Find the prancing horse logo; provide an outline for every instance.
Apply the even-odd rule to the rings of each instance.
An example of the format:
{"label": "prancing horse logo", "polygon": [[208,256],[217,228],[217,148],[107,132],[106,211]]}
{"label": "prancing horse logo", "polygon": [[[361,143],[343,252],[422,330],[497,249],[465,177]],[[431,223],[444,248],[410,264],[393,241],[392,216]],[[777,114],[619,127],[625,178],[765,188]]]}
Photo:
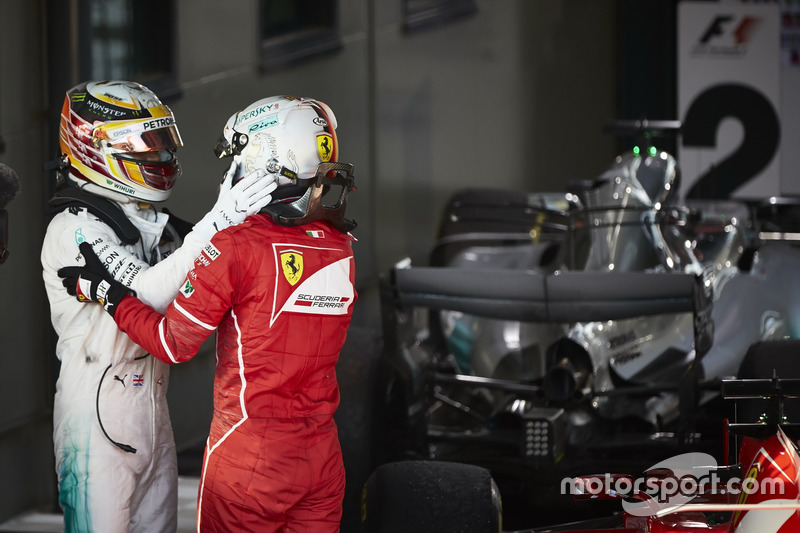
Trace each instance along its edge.
{"label": "prancing horse logo", "polygon": [[281,253],[280,257],[283,274],[290,285],[294,286],[299,281],[302,276],[303,270],[303,258],[301,253],[291,250]]}

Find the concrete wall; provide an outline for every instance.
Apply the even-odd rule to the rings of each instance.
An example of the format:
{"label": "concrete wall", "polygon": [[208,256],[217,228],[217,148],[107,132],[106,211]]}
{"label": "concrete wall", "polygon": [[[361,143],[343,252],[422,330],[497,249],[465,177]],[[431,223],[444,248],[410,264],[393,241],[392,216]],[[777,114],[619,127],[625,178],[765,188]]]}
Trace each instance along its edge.
{"label": "concrete wall", "polygon": [[[401,28],[401,0],[339,0],[343,48],[336,53],[277,71],[263,72],[258,68],[256,1],[178,0],[178,74],[181,96],[171,102],[186,146],[179,151],[185,173],[166,205],[183,218],[196,220],[212,205],[217,183],[227,165],[215,159],[212,149],[227,117],[257,99],[278,93],[314,96],[330,104],[338,117],[341,160],[355,164],[358,191],[351,198],[349,214],[359,222],[355,248],[360,298],[354,318],[357,323],[378,326],[375,282],[380,272],[405,255],[423,263],[433,242],[443,202],[455,191],[466,186],[561,190],[568,180],[594,177],[613,157],[614,141],[601,134],[602,122],[615,116],[615,0],[478,0],[476,16],[410,35]],[[49,13],[58,2],[0,0],[5,31],[0,32],[0,136],[7,144],[0,160],[18,171],[24,192],[10,206],[12,256],[0,269],[0,351],[6,372],[0,398],[0,522],[28,508],[53,506],[55,494],[50,426],[54,373],[53,336],[40,274],[39,251],[46,223],[45,206],[53,178],[41,169],[55,136],[51,94],[70,87],[53,87],[45,37]],[[178,447],[204,441],[209,416],[213,356],[208,345],[191,363],[173,368],[170,398]]]}
{"label": "concrete wall", "polygon": [[8,207],[10,223],[10,258],[0,269],[0,355],[4,376],[0,390],[0,480],[0,520],[31,506],[47,504],[51,501],[55,480],[52,456],[51,422],[53,353],[48,342],[51,330],[39,263],[39,253],[46,223],[44,212],[47,195],[41,166],[46,157],[44,147],[47,133],[43,123],[43,91],[47,75],[43,68],[42,15],[37,2],[20,2],[1,0],[0,9],[4,23],[0,36],[0,138],[6,144],[0,160],[15,170],[22,183],[22,192]]}

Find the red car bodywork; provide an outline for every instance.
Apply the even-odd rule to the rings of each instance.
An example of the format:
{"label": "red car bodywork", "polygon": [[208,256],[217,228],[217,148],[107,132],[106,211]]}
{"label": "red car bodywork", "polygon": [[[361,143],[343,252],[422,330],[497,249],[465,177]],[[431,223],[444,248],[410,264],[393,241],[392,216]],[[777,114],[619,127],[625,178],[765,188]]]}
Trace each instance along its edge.
{"label": "red car bodywork", "polygon": [[[550,529],[535,529],[540,533],[551,531],[562,533],[693,533],[701,532],[720,533],[800,533],[800,459],[796,442],[791,440],[782,429],[778,428],[776,432],[765,439],[760,439],[748,436],[743,438],[739,450],[739,462],[743,478],[734,484],[738,490],[733,494],[724,494],[724,490],[711,494],[703,494],[685,504],[662,509],[659,513],[652,516],[636,516],[623,510],[620,527],[583,529],[578,523],[575,529],[569,529],[569,524]],[[596,498],[603,499],[616,497],[610,494]]]}

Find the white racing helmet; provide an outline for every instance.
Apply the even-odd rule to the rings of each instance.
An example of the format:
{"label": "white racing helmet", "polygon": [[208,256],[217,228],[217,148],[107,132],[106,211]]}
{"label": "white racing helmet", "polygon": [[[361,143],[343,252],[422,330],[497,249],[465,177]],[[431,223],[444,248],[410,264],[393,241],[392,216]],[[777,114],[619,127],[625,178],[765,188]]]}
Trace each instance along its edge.
{"label": "white racing helmet", "polygon": [[355,189],[351,165],[338,162],[337,122],[332,110],[323,102],[310,98],[283,96],[271,96],[257,101],[229,118],[214,151],[219,158],[232,156],[237,166],[234,182],[259,169],[263,169],[277,180],[278,186],[272,195],[274,201],[262,211],[269,214],[276,223],[289,226],[299,225],[319,220],[327,220],[344,233],[355,228],[355,223],[344,218],[347,194]]}
{"label": "white racing helmet", "polygon": [[88,81],[80,84],[67,91],[61,113],[59,141],[63,162],[63,169],[71,180],[79,184],[89,182],[101,187],[96,191],[102,195],[104,191],[114,191],[145,202],[159,202],[168,199],[173,186],[181,174],[181,169],[174,151],[183,144],[172,112],[153,92],[138,83],[127,81]]}

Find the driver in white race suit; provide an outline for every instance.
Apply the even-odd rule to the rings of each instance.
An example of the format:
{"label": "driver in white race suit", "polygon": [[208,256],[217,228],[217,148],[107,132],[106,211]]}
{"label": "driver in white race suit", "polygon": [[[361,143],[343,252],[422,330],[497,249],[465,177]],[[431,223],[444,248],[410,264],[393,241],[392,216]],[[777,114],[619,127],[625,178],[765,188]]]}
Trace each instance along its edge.
{"label": "driver in white race suit", "polygon": [[215,152],[239,162],[240,170],[263,168],[277,184],[272,203],[244,223],[217,233],[196,261],[176,299],[160,314],[129,295],[129,290],[110,277],[88,243],[80,245],[86,266],[62,268],[63,286],[81,302],[99,301],[102,305],[87,305],[113,315],[118,326],[163,362],[177,363],[191,359],[205,340],[216,331],[216,370],[214,386],[214,408],[198,495],[198,530],[205,532],[339,532],[346,478],[334,415],[340,398],[335,368],[346,337],[356,299],[352,228],[356,223],[345,218],[347,196],[355,188],[352,165],[337,161],[336,119],[328,105],[313,98],[276,96],[261,99],[229,118]]}
{"label": "driver in white race suit", "polygon": [[82,305],[64,291],[57,269],[83,261],[78,248],[82,242],[91,243],[111,275],[161,312],[175,296],[194,260],[218,230],[238,224],[270,202],[274,185],[261,170],[232,185],[234,166],[227,172],[214,207],[193,227],[152,206],[167,199],[182,170],[174,152],[182,143],[173,114],[147,87],[128,81],[83,82],[68,91],[61,112],[59,143],[62,154],[56,164],[61,186],[49,203],[53,217],[47,229],[41,253],[44,282],[51,309],[51,321],[58,336],[56,354],[61,363],[54,401],[54,444],[59,493],[66,532],[174,532],[177,527],[177,461],[166,397],[170,369],[128,338],[101,307]]}

